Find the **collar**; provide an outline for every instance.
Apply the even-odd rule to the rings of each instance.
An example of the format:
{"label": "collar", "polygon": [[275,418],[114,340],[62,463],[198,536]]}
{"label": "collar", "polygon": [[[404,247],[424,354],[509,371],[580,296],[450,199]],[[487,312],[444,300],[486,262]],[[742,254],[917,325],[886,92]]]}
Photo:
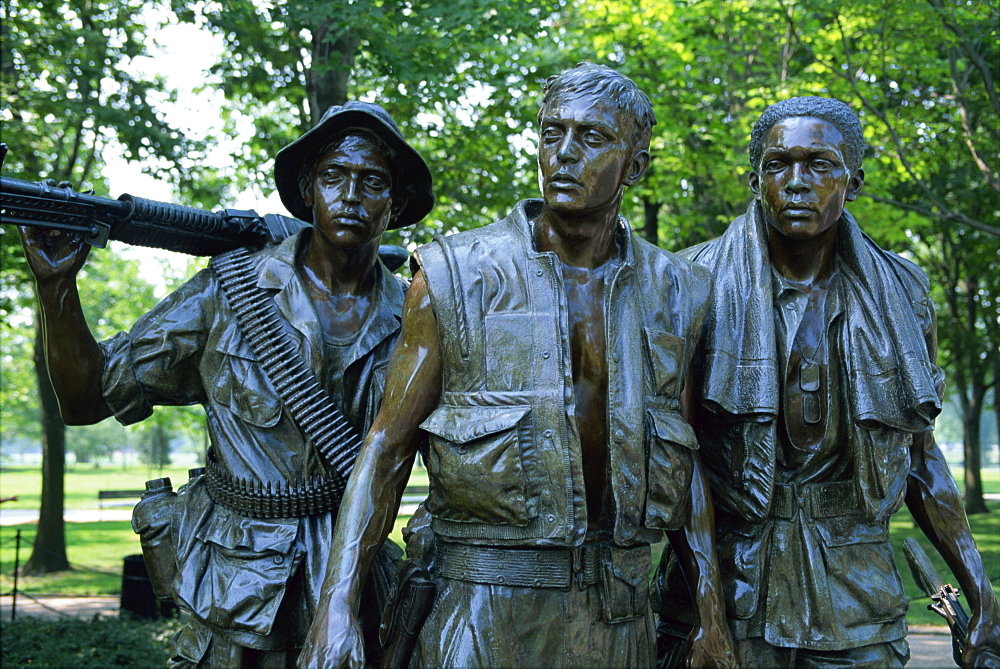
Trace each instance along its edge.
{"label": "collar", "polygon": [[[277,291],[273,298],[283,316],[304,337],[303,347],[314,368],[322,369],[322,330],[307,291],[295,267],[296,261],[312,233],[307,227],[275,245],[262,250],[258,270],[257,285],[264,289]],[[348,357],[348,364],[361,357],[399,330],[404,296],[404,289],[401,281],[378,260],[375,280],[372,290],[372,306]]]}
{"label": "collar", "polygon": [[[518,202],[508,217],[516,230],[525,237],[528,248],[538,253],[535,243],[538,221],[543,203],[542,199],[526,199]],[[633,266],[635,261],[634,249],[631,243],[632,233],[629,224],[623,216],[618,215],[614,238],[618,252],[617,261],[626,266]]]}

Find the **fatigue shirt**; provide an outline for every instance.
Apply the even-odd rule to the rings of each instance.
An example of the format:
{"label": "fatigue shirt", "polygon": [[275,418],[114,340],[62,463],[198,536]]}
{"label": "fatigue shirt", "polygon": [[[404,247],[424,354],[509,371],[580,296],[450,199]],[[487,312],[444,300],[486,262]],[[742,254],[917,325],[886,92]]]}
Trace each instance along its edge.
{"label": "fatigue shirt", "polygon": [[[117,419],[126,426],[149,417],[155,405],[204,405],[213,454],[227,473],[250,481],[296,483],[325,474],[321,458],[287,413],[244,336],[212,270],[206,268],[138,320],[129,333],[119,333],[101,344],[105,362],[102,381],[104,397]],[[269,635],[287,582],[300,564],[304,565],[309,612],[313,612],[325,572],[335,515],[328,513],[302,518],[268,519],[252,518],[211,502],[202,476],[180,490],[174,521],[179,567],[174,589],[180,604],[213,627],[258,635]],[[369,317],[342,362],[343,370],[324,369],[322,327],[294,263],[312,230],[304,230],[278,244],[255,253],[257,284],[272,296],[303,356],[324,387],[332,374],[342,374],[344,392],[341,410],[362,435],[368,430],[380,406],[389,354],[400,329],[404,284],[380,263]]]}
{"label": "fatigue shirt", "polygon": [[[825,406],[838,408],[826,417],[824,442],[796,468],[788,459],[788,436],[776,423],[785,420],[786,399],[778,415],[759,413],[736,415],[704,401],[714,391],[709,382],[698,391],[702,401],[695,423],[716,505],[717,553],[728,613],[736,638],[761,637],[773,645],[821,650],[841,650],[903,638],[906,632],[905,617],[907,602],[894,561],[888,533],[889,517],[904,504],[913,433],[871,421],[860,422],[852,415],[852,351],[848,331],[869,332],[873,326],[861,312],[876,313],[879,304],[860,305],[857,294],[848,299],[843,248],[869,243],[851,221],[842,225],[841,249],[837,259],[837,279],[830,286],[824,318],[827,332],[829,379],[825,389]],[[926,279],[917,267],[893,254],[880,250],[872,255],[879,270],[903,297],[899,309],[909,309],[933,360],[935,335]],[[764,265],[766,300],[770,305],[781,389],[800,318],[806,299],[773,275],[768,265]],[[717,272],[741,270],[733,253],[719,253],[725,243],[722,237],[683,253]],[[780,392],[773,382],[752,401],[765,404],[764,394]],[[731,239],[744,240],[746,230],[739,228]],[[771,454],[748,464],[748,458],[767,451]],[[703,357],[696,362],[696,375],[701,376]],[[746,300],[738,293],[719,299]],[[733,360],[740,342],[733,340]],[[715,348],[717,358],[724,347]]]}
{"label": "fatigue shirt", "polygon": [[[515,546],[580,546],[588,529],[580,439],[575,413],[568,314],[561,264],[555,253],[535,251],[533,221],[541,212],[541,200],[521,201],[508,217],[479,229],[437,239],[414,254],[425,279],[437,321],[443,372],[441,403],[421,426],[429,435],[428,467],[430,492],[427,504],[435,534],[450,541]],[[688,502],[695,434],[679,413],[679,399],[686,371],[700,334],[712,280],[706,271],[635,237],[622,218],[616,233],[620,263],[606,274],[604,292],[608,386],[607,408],[610,499],[613,503],[613,541],[622,547],[652,542],[681,525]]]}

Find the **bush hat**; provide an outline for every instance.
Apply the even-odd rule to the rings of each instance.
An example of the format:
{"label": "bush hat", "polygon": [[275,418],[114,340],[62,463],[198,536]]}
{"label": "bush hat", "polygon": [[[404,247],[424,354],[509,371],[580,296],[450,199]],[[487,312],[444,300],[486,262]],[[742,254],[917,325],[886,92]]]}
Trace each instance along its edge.
{"label": "bush hat", "polygon": [[392,185],[394,196],[403,198],[403,205],[394,221],[389,224],[388,229],[404,227],[420,221],[433,207],[434,201],[430,171],[420,154],[405,141],[398,126],[380,105],[350,100],[347,104],[329,107],[317,125],[280,150],[275,157],[275,181],[282,203],[297,218],[312,222],[312,209],[306,206],[299,189],[298,178],[303,165],[335,136],[352,128],[364,129],[373,133],[396,153],[395,175],[402,183]]}

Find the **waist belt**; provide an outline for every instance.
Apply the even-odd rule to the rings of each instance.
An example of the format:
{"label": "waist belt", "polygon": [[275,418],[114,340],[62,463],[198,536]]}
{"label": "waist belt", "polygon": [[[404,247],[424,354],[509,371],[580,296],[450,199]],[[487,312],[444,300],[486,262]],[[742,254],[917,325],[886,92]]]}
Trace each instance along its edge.
{"label": "waist belt", "polygon": [[809,484],[803,486],[785,485],[775,485],[775,489],[772,514],[775,518],[792,519],[800,508],[809,517],[814,519],[856,514],[861,512],[855,485],[852,481]]}
{"label": "waist belt", "polygon": [[437,574],[449,578],[483,584],[528,587],[568,589],[576,577],[582,586],[598,583],[601,544],[586,545],[578,549],[544,549],[502,548],[450,543],[438,541],[435,548],[435,570]]}
{"label": "waist belt", "polygon": [[210,457],[206,470],[206,487],[210,498],[216,503],[249,517],[266,519],[300,517],[335,511],[343,493],[342,481],[331,477],[315,478],[297,485],[289,483],[266,484],[233,476],[221,468],[219,464]]}

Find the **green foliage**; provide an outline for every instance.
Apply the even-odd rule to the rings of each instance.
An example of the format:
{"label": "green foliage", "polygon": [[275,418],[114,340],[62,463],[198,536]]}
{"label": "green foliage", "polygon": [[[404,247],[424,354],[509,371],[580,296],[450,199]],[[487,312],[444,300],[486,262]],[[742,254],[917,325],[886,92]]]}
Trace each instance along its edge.
{"label": "green foliage", "polygon": [[[101,340],[128,328],[159,301],[161,289],[144,278],[139,261],[124,258],[112,249],[94,250],[77,278],[86,318],[96,338]],[[0,331],[0,439],[1,444],[16,446],[29,442],[37,444],[40,438],[38,399],[32,357],[34,346],[34,305],[23,300],[14,304]],[[204,423],[204,413],[200,408],[171,407],[158,410],[150,421],[126,429],[110,418],[99,425],[67,428],[67,449],[76,455],[77,462],[86,462],[107,456],[122,446],[136,446],[151,462],[164,463],[163,444],[180,437],[197,442]],[[177,282],[177,277],[167,276],[165,283],[172,285]],[[161,453],[154,456],[152,443],[158,443]]]}
{"label": "green foliage", "polygon": [[0,646],[0,663],[5,667],[73,667],[83,669],[103,669],[114,666],[157,669],[165,665],[170,656],[169,639],[180,627],[179,620],[142,622],[125,618],[98,618],[91,620],[68,618],[53,621],[29,618],[3,623],[3,642]]}

